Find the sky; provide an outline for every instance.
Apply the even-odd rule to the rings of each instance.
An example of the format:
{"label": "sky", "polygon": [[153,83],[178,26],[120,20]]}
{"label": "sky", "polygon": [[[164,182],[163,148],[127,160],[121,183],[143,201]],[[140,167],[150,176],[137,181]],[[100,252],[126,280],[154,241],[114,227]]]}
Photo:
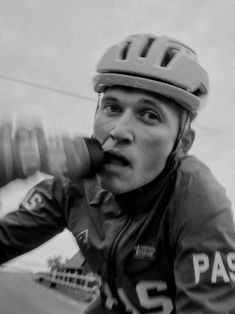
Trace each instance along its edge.
{"label": "sky", "polygon": [[[235,106],[235,63],[233,59],[235,55],[235,24],[234,20],[235,4],[234,0],[96,0],[20,0],[1,0],[0,8],[0,116],[8,114],[20,117],[25,116],[31,119],[38,118],[42,120],[47,130],[67,130],[73,134],[88,135],[92,134],[92,124],[96,102],[96,96],[92,89],[92,78],[95,72],[97,62],[107,47],[117,42],[130,34],[147,32],[159,35],[165,35],[179,39],[191,47],[198,53],[200,62],[208,71],[210,78],[210,94],[207,106],[203,109],[193,125],[197,133],[196,140],[191,152],[207,164],[224,187],[233,204],[235,200],[235,193],[233,188],[235,184]],[[78,250],[69,232],[65,231],[42,247],[11,262],[12,266],[36,270],[45,269],[47,258],[60,254],[64,257],[70,257]],[[0,190],[1,209],[0,214],[2,216],[17,206],[29,188],[43,177],[36,176],[23,181],[16,181]]]}

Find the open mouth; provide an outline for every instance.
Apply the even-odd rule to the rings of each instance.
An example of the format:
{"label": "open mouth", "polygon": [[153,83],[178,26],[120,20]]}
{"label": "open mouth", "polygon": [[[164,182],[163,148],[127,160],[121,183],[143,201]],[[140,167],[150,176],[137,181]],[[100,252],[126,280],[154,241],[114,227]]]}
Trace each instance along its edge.
{"label": "open mouth", "polygon": [[109,151],[105,153],[105,157],[104,162],[106,164],[112,164],[124,166],[130,166],[130,162],[128,158],[121,154],[117,152],[115,152]]}

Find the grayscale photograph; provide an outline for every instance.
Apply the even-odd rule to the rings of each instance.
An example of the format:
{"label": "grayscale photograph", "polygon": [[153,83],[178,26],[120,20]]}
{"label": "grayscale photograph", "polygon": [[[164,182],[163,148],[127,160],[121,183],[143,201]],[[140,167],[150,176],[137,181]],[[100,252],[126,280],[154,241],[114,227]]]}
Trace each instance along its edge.
{"label": "grayscale photograph", "polygon": [[108,0],[0,0],[0,252],[0,314],[235,314],[235,87],[235,2],[231,0]]}

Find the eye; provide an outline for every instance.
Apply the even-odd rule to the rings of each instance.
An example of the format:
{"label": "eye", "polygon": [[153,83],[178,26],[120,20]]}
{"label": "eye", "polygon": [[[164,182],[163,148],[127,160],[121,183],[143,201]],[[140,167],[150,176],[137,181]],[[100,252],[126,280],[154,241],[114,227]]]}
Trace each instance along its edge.
{"label": "eye", "polygon": [[156,112],[152,110],[148,110],[150,109],[146,110],[145,110],[141,112],[141,116],[144,121],[148,123],[156,123],[161,121],[160,115]]}
{"label": "eye", "polygon": [[108,115],[113,115],[117,114],[121,112],[121,107],[117,104],[116,103],[112,103],[108,102],[109,103],[104,103],[102,107],[103,111]]}

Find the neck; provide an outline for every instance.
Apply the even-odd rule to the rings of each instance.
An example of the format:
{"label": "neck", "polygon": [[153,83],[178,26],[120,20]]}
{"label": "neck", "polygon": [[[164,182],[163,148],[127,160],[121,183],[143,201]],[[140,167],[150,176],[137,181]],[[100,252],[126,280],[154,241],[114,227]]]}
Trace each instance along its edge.
{"label": "neck", "polygon": [[165,186],[169,183],[179,165],[179,160],[176,154],[172,154],[168,159],[167,163],[162,172],[155,178],[150,182],[143,186],[129,192],[121,194],[115,195],[115,198],[119,206],[126,212],[130,214],[135,214],[138,212],[146,211],[151,208],[155,201],[162,191]]}

